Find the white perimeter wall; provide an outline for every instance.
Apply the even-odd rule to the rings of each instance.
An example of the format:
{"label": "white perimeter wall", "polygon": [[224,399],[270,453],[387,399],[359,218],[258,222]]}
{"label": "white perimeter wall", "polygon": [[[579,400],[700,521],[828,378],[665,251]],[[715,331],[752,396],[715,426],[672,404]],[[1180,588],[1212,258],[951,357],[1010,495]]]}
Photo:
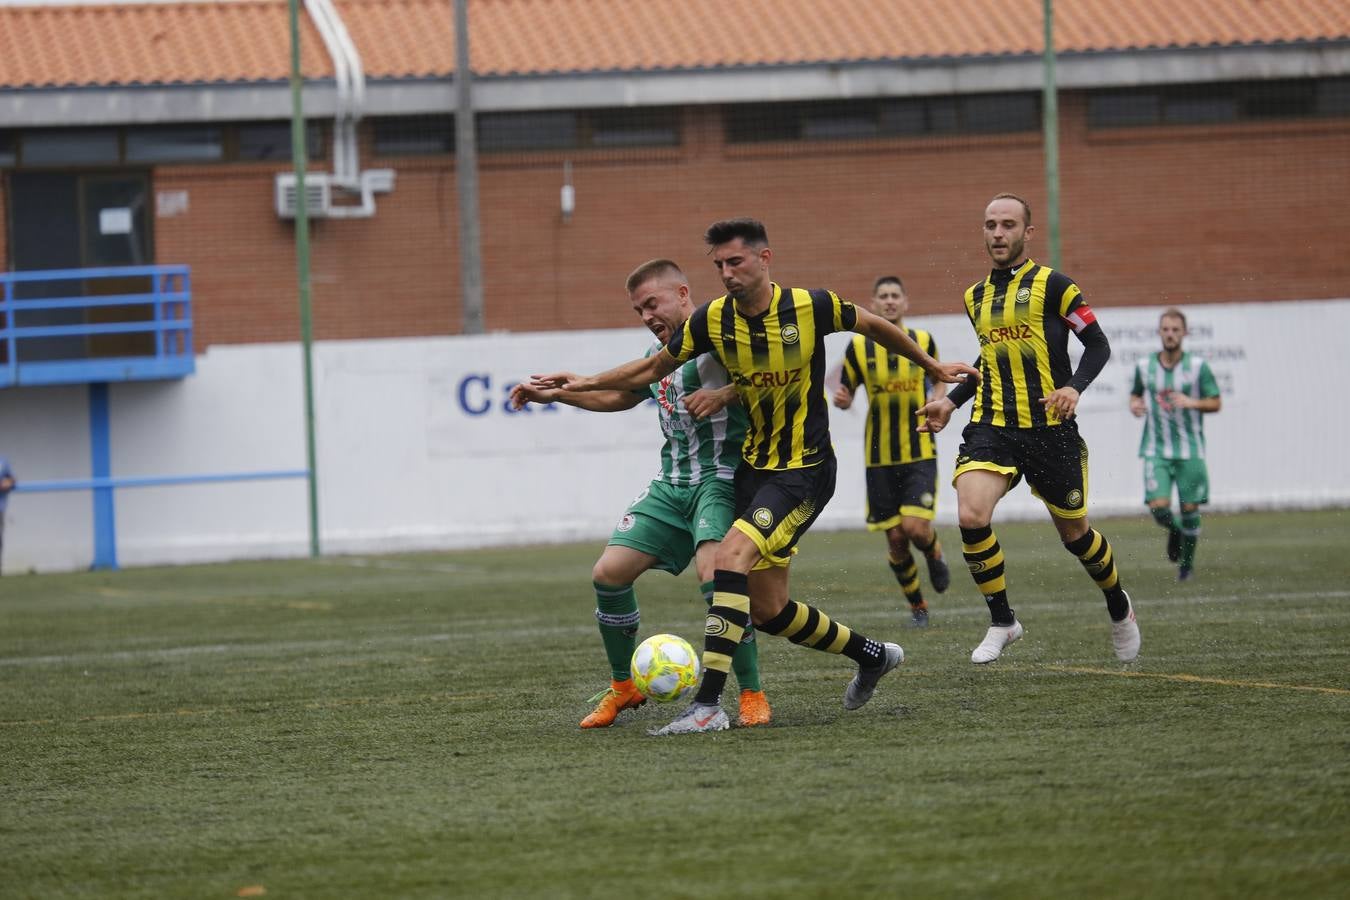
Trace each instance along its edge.
{"label": "white perimeter wall", "polygon": [[[346,553],[604,539],[627,503],[656,471],[660,436],[650,404],[622,414],[593,414],[562,407],[511,413],[504,401],[511,384],[531,373],[556,370],[597,371],[639,355],[650,338],[643,328],[601,331],[322,343],[315,346],[321,537],[324,551]],[[1350,300],[1210,305],[1191,308],[1189,349],[1208,356],[1224,392],[1224,410],[1208,419],[1213,508],[1350,506],[1350,467],[1342,460],[1350,439],[1350,421],[1336,407],[1350,371],[1343,343],[1350,330]],[[232,473],[305,468],[301,354],[297,344],[213,347],[198,359],[197,373],[181,382],[117,384],[111,390],[113,475],[119,477]],[[117,489],[115,496],[119,562],[124,565],[307,554],[307,488],[298,480]],[[1096,515],[1142,512],[1138,422],[1126,410],[1133,360],[1156,349],[1157,307],[1104,310],[1101,319],[1112,341],[1113,359],[1079,406],[1080,427],[1091,449],[1090,510]],[[20,482],[89,477],[88,392],[83,386],[0,390],[0,453],[9,456]],[[93,560],[92,495],[80,493],[15,493],[9,503],[4,552],[5,571],[83,569]],[[816,528],[860,528],[863,516],[862,438],[865,402],[848,411],[832,410],[840,486]],[[910,324],[933,331],[944,358],[973,360],[977,346],[965,316],[917,317]],[[940,436],[939,523],[954,523],[955,495],[947,482],[969,405]],[[1021,485],[999,508],[1000,519],[1043,517],[1043,507]],[[839,358],[846,335],[830,337],[831,362]]]}

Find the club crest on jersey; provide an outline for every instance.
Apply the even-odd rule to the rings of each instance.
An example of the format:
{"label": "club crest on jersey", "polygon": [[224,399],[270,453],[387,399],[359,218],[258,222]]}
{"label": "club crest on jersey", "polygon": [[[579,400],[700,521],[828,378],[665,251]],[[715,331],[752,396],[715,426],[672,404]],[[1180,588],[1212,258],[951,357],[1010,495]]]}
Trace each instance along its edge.
{"label": "club crest on jersey", "polygon": [[1081,491],[1075,489],[1070,491],[1066,498],[1066,501],[1069,508],[1076,508],[1081,506],[1083,498]]}
{"label": "club crest on jersey", "polygon": [[634,514],[630,513],[626,513],[617,524],[616,529],[619,532],[628,532],[635,526],[636,518]]}
{"label": "club crest on jersey", "polygon": [[1015,295],[1015,302],[1020,303],[1025,303],[1029,301],[1032,292],[1030,288],[1025,286],[1018,289]]}
{"label": "club crest on jersey", "polygon": [[762,529],[767,529],[773,525],[773,514],[768,508],[760,507],[753,512],[752,517],[755,524]]}
{"label": "club crest on jersey", "polygon": [[798,342],[799,338],[799,330],[797,326],[793,324],[789,324],[782,327],[780,334],[781,339],[784,344],[794,344]]}

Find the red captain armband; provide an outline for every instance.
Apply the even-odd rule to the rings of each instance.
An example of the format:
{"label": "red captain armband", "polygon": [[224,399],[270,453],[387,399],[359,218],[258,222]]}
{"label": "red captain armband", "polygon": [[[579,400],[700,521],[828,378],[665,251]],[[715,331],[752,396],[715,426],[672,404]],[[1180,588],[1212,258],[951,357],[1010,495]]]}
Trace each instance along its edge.
{"label": "red captain armband", "polygon": [[1072,328],[1076,334],[1081,334],[1084,329],[1096,322],[1095,316],[1089,305],[1083,304],[1063,318]]}

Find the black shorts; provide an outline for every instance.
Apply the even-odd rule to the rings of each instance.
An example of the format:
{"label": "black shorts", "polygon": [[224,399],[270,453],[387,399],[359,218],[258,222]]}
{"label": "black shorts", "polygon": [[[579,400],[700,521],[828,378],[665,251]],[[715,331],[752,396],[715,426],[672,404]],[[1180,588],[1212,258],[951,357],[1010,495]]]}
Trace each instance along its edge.
{"label": "black shorts", "polygon": [[1080,518],[1087,515],[1088,473],[1088,450],[1073,420],[1059,425],[1020,429],[971,423],[964,429],[952,483],[965,472],[973,470],[989,470],[1010,476],[1008,486],[1009,491],[1024,476],[1034,495],[1041,499],[1054,514],[1062,518]]}
{"label": "black shorts", "polygon": [[742,464],[735,474],[736,507],[737,517],[731,526],[750,538],[759,549],[763,560],[756,568],[763,568],[767,565],[786,566],[795,552],[795,546],[834,494],[837,468],[835,458],[831,455],[817,465],[806,468],[779,470],[761,470]]}
{"label": "black shorts", "polygon": [[867,467],[865,474],[867,493],[867,525],[869,530],[884,531],[899,525],[901,518],[907,516],[930,520],[934,519],[937,487],[937,464],[935,458],[888,466]]}

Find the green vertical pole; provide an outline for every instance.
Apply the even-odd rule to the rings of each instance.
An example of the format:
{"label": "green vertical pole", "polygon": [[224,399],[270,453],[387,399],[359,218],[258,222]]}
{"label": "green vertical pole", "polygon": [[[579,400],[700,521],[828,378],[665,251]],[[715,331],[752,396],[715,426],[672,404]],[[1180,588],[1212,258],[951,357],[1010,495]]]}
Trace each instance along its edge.
{"label": "green vertical pole", "polygon": [[1056,269],[1060,268],[1060,213],[1058,119],[1054,37],[1053,32],[1053,0],[1043,0],[1044,45],[1043,60],[1043,132],[1045,148],[1045,175],[1047,195],[1047,215],[1049,266]]}
{"label": "green vertical pole", "polygon": [[305,181],[307,157],[305,126],[302,105],[302,78],[300,64],[299,0],[289,0],[289,17],[291,52],[290,86],[292,107],[291,124],[292,160],[296,177],[297,200],[295,222],[295,235],[298,277],[303,366],[308,500],[309,545],[311,558],[319,556],[318,502],[312,360],[312,329],[309,225]]}

